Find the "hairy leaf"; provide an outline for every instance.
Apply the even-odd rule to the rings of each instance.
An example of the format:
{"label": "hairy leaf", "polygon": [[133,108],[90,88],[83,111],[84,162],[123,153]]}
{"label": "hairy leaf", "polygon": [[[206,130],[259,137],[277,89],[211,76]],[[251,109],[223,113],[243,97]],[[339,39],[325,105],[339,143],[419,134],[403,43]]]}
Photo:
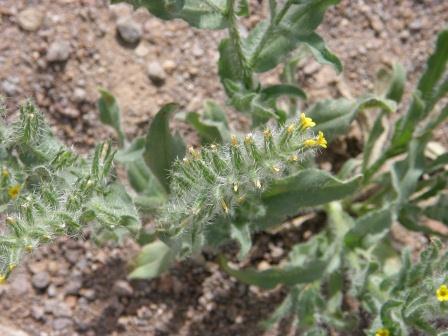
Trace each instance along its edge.
{"label": "hairy leaf", "polygon": [[144,154],[144,159],[154,175],[155,175],[166,191],[169,191],[169,172],[175,160],[184,156],[185,152],[185,146],[182,140],[179,136],[172,136],[169,129],[169,123],[170,117],[178,108],[176,104],[166,104],[155,116],[148,131],[146,139],[146,146]]}

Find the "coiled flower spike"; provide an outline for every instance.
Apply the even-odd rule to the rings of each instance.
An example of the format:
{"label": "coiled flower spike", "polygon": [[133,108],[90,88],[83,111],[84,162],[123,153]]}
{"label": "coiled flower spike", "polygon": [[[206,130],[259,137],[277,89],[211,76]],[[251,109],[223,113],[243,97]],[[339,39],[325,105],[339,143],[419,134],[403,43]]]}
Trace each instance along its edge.
{"label": "coiled flower spike", "polygon": [[[268,188],[271,181],[288,175],[301,168],[300,164],[306,157],[314,155],[316,147],[326,148],[327,143],[322,132],[315,136],[309,129],[316,125],[311,119],[302,114],[299,119],[275,130],[266,129],[261,133],[250,133],[241,138],[232,135],[230,144],[222,146],[214,145],[197,150],[190,148],[186,157],[175,163],[171,174],[172,178],[171,187],[172,194],[168,205],[162,209],[157,221],[159,232],[171,242],[191,232],[190,236],[200,234],[218,215],[231,220],[240,217],[239,207],[245,206],[245,212],[255,209],[261,214],[261,193]],[[248,215],[253,219],[257,216]]]}

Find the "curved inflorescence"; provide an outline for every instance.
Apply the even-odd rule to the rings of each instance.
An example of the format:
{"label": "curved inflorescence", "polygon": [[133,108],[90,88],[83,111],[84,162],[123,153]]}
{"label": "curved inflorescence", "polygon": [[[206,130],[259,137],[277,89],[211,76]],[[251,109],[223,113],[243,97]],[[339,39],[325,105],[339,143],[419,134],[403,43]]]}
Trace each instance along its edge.
{"label": "curved inflorescence", "polygon": [[139,225],[138,215],[128,195],[116,185],[111,183],[110,174],[114,153],[108,144],[98,145],[91,159],[83,159],[68,149],[54,138],[40,112],[29,102],[21,106],[19,120],[8,127],[0,119],[0,283],[4,282],[24,254],[31,252],[37,247],[59,236],[78,236],[86,223],[94,222],[97,233],[110,234],[122,230],[137,230]]}
{"label": "curved inflorescence", "polygon": [[191,232],[190,241],[197,239],[197,234],[202,232],[207,224],[211,223],[218,216],[236,220],[243,212],[238,210],[245,207],[244,216],[250,216],[254,219],[263,213],[263,207],[260,202],[260,195],[269,185],[270,181],[281,177],[300,169],[300,164],[306,158],[313,155],[317,148],[327,148],[327,143],[322,132],[315,135],[310,129],[316,125],[311,119],[302,114],[298,120],[273,131],[266,129],[262,133],[248,134],[242,139],[233,136],[229,145],[220,146],[214,145],[198,150],[190,148],[187,156],[175,163],[171,176],[171,188],[172,196],[168,204],[164,206],[158,219],[158,230],[172,241],[181,236]]}

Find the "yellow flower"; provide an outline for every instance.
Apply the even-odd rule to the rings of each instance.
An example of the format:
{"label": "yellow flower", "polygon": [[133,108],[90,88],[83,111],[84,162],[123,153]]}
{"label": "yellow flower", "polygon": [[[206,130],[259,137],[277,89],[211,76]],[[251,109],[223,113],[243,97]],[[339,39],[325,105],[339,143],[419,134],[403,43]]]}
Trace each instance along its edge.
{"label": "yellow flower", "polygon": [[317,136],[313,139],[308,139],[304,141],[304,146],[307,147],[311,147],[320,146],[323,148],[327,148],[327,140],[326,140],[322,131],[319,131]]}
{"label": "yellow flower", "polygon": [[6,281],[6,276],[2,275],[0,275],[0,285],[5,283]]}
{"label": "yellow flower", "polygon": [[3,167],[2,170],[2,177],[6,178],[9,177],[9,172],[7,168],[5,167]]}
{"label": "yellow flower", "polygon": [[448,301],[448,288],[447,286],[443,284],[437,289],[436,294],[437,298],[440,302],[447,301]]}
{"label": "yellow flower", "polygon": [[313,147],[317,145],[317,141],[314,139],[308,139],[304,141],[304,146],[307,147]]}
{"label": "yellow flower", "polygon": [[390,336],[390,333],[388,329],[384,328],[379,328],[381,329],[377,329],[375,333],[375,336]]}
{"label": "yellow flower", "polygon": [[324,136],[323,132],[319,131],[318,133],[317,140],[316,138],[317,145],[318,145],[324,148],[327,148],[327,141]]}
{"label": "yellow flower", "polygon": [[307,117],[306,117],[304,113],[301,113],[300,120],[300,127],[303,129],[307,129],[316,126],[316,124],[311,118]]}
{"label": "yellow flower", "polygon": [[16,264],[14,263],[10,263],[8,266],[8,270],[11,272],[12,271],[16,268]]}
{"label": "yellow flower", "polygon": [[8,189],[8,194],[11,199],[15,199],[18,195],[20,192],[20,185],[17,184],[12,186]]}

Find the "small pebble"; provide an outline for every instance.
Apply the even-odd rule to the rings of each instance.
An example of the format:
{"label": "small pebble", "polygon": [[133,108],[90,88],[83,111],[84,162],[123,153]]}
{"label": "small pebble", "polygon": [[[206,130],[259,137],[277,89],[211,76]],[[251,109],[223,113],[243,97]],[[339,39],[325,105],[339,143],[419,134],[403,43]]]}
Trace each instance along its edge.
{"label": "small pebble", "polygon": [[128,18],[124,18],[119,20],[117,23],[117,30],[119,35],[122,39],[125,42],[129,44],[135,44],[139,42],[141,38],[142,34],[142,26],[131,18],[129,16]]}
{"label": "small pebble", "polygon": [[66,41],[61,40],[59,41],[52,42],[47,51],[47,53],[46,58],[48,62],[62,62],[67,61],[70,55],[71,51],[70,44]]}
{"label": "small pebble", "polygon": [[32,284],[35,289],[39,290],[43,290],[45,289],[49,286],[50,280],[49,274],[46,272],[38,272],[40,273],[36,273],[32,278]]}
{"label": "small pebble", "polygon": [[36,8],[30,7],[23,10],[19,13],[17,17],[18,23],[21,28],[26,31],[32,32],[37,31],[40,27],[42,23],[43,19],[43,14]]}
{"label": "small pebble", "polygon": [[155,61],[150,63],[149,63],[147,67],[147,72],[148,76],[153,83],[154,84],[158,86],[160,86],[164,84],[166,78],[166,74],[163,68],[160,64],[160,63]]}
{"label": "small pebble", "polygon": [[133,289],[127,281],[121,280],[119,280],[115,282],[114,287],[114,291],[118,296],[127,297],[132,296],[133,292]]}

